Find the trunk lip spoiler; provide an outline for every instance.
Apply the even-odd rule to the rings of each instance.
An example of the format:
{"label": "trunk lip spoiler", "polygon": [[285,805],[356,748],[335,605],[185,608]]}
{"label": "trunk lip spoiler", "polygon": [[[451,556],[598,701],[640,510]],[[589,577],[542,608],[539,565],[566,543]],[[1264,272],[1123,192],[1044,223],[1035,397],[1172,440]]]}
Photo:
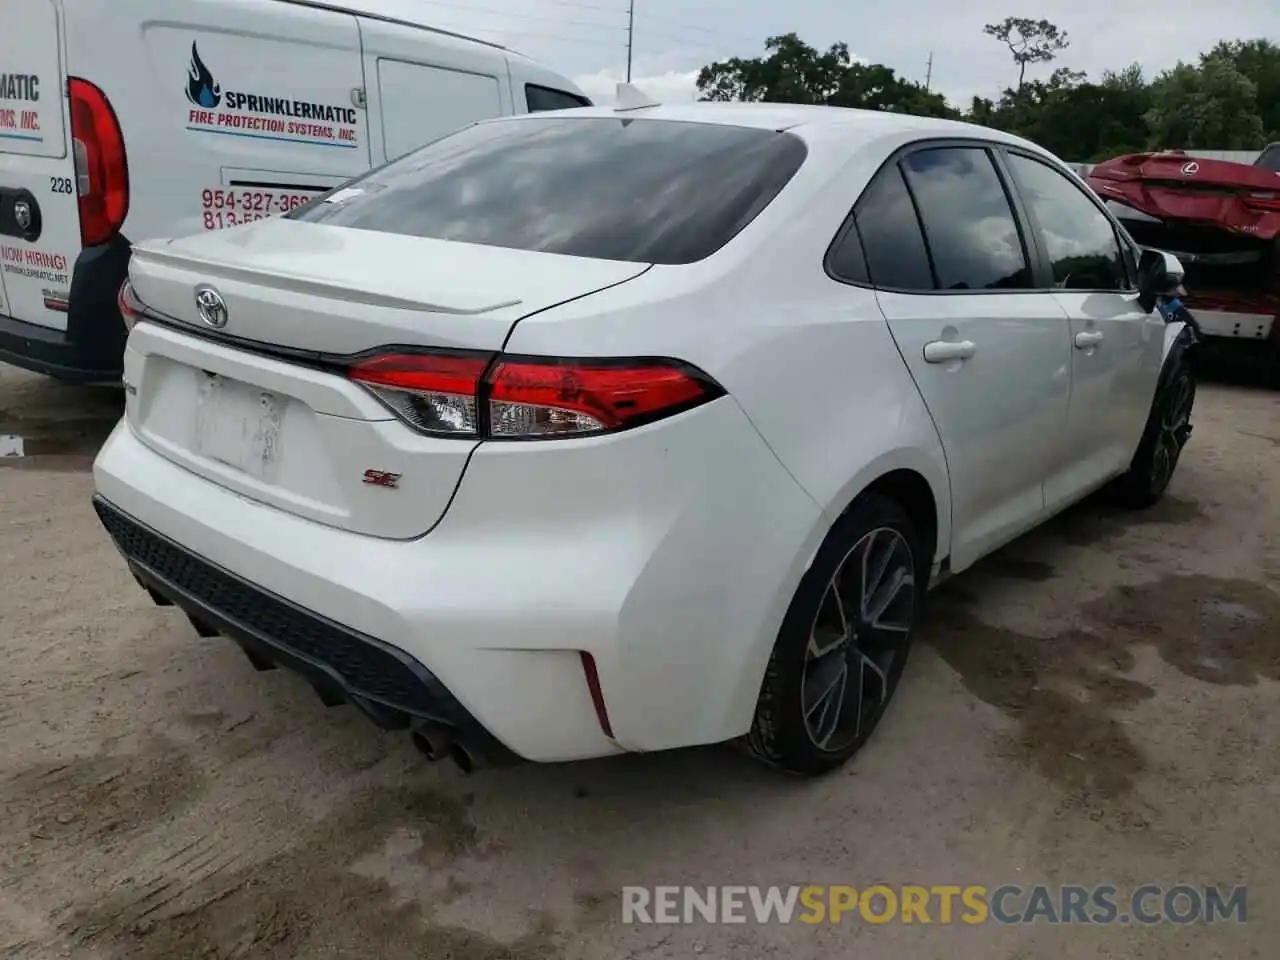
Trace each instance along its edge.
{"label": "trunk lip spoiler", "polygon": [[247,282],[278,290],[287,285],[291,292],[328,298],[345,302],[357,302],[378,307],[457,316],[476,316],[520,305],[523,301],[517,298],[481,302],[477,305],[434,303],[388,295],[325,281],[312,275],[290,272],[276,268],[264,269],[208,256],[189,256],[153,247],[136,249],[137,255],[154,264],[188,269],[211,268],[218,271],[220,278],[234,282]]}

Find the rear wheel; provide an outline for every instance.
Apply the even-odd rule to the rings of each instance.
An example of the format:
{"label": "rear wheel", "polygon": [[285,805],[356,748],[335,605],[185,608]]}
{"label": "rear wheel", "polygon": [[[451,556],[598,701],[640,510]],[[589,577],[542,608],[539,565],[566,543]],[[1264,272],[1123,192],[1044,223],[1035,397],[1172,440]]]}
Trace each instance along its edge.
{"label": "rear wheel", "polygon": [[1142,509],[1152,506],[1162,498],[1173,476],[1182,451],[1192,430],[1190,421],[1196,394],[1196,383],[1186,356],[1183,352],[1173,362],[1178,366],[1157,392],[1144,432],[1130,469],[1119,481],[1118,492],[1121,502],[1133,508]]}
{"label": "rear wheel", "polygon": [[819,775],[840,766],[861,748],[880,721],[902,675],[929,567],[920,554],[918,535],[907,515],[894,501],[871,494],[856,502],[831,530],[793,597],[768,666],[747,744],[758,758],[799,775]]}

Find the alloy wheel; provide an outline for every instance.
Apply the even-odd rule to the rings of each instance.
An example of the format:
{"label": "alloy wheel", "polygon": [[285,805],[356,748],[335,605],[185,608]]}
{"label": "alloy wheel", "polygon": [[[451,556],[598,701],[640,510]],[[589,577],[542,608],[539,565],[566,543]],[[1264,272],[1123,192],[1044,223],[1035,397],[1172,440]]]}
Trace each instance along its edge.
{"label": "alloy wheel", "polygon": [[1190,433],[1190,419],[1194,397],[1193,383],[1189,377],[1183,376],[1178,380],[1167,404],[1160,425],[1152,462],[1151,489],[1156,491],[1164,489],[1170,481],[1180,455]]}
{"label": "alloy wheel", "polygon": [[808,737],[819,750],[838,753],[870,731],[883,710],[889,695],[891,674],[898,659],[905,656],[915,611],[916,569],[910,544],[898,530],[883,526],[864,535],[844,557],[824,591],[810,631],[802,677],[801,701]]}

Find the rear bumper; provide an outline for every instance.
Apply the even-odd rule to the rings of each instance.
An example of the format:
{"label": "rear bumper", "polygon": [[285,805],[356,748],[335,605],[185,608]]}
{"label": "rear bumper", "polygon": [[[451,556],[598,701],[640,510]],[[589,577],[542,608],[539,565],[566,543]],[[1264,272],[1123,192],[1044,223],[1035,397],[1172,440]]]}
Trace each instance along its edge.
{"label": "rear bumper", "polygon": [[306,610],[207,561],[122,512],[99,495],[92,500],[99,517],[140,584],[159,602],[181,608],[199,627],[233,638],[261,669],[282,664],[306,676],[326,703],[351,702],[382,729],[405,729],[421,722],[446,729],[495,766],[519,761],[470,715],[434,675],[405,652]]}
{"label": "rear bumper", "polygon": [[1192,302],[1190,307],[1205,336],[1246,340],[1256,340],[1264,343],[1277,336],[1277,325],[1275,317],[1269,315],[1197,309]]}
{"label": "rear bumper", "polygon": [[[476,724],[518,758],[550,762],[718,742],[742,734],[749,727],[769,654],[793,590],[827,526],[819,509],[778,463],[735,403],[728,397],[668,421],[622,435],[542,445],[480,445],[442,521],[427,535],[414,540],[381,539],[326,526],[242,497],[177,465],[146,445],[122,420],[94,462],[95,489],[114,512],[103,516],[139,577],[153,590],[237,639],[283,651],[379,716],[378,707],[458,725]],[[420,694],[447,691],[447,697],[381,693],[345,655],[315,650],[318,635],[328,644],[355,645]],[[607,736],[596,713],[581,655],[593,657],[614,737]],[[126,541],[135,528],[112,518],[120,513],[168,552],[163,565]],[[204,586],[207,569],[232,587]],[[166,570],[179,569],[194,586]]]}
{"label": "rear bumper", "polygon": [[106,244],[82,251],[77,260],[72,280],[67,328],[61,331],[0,315],[0,361],[70,382],[83,383],[114,383],[120,380],[127,332],[117,306],[116,296],[128,272],[130,245],[125,238],[118,236]]}

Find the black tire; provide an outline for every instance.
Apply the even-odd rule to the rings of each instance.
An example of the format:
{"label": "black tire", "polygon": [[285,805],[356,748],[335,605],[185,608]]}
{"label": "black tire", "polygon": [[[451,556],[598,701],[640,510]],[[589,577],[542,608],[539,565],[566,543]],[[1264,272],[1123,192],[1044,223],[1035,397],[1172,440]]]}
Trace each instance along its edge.
{"label": "black tire", "polygon": [[1147,509],[1160,501],[1173,477],[1182,451],[1192,431],[1191,419],[1196,393],[1196,383],[1191,365],[1189,352],[1175,347],[1156,393],[1143,434],[1129,470],[1116,484],[1117,498],[1121,505],[1134,509]]}
{"label": "black tire", "polygon": [[[931,567],[911,519],[895,501],[870,493],[857,500],[833,526],[798,587],[786,615],[765,674],[752,727],[745,744],[759,759],[800,776],[817,776],[841,766],[863,746],[881,720],[901,678]],[[832,698],[823,706],[816,692],[838,677],[842,668],[845,679],[838,708]],[[838,572],[845,597],[857,592],[857,604],[841,600],[838,612],[830,589]],[[832,625],[847,616],[843,648]],[[892,598],[872,623],[866,615],[892,594]],[[853,683],[857,684],[856,730],[851,722]],[[881,578],[864,589],[868,569]],[[811,636],[822,637],[822,643],[811,647]],[[828,725],[832,732],[824,741],[820,734]],[[861,599],[869,592],[875,601],[869,605]],[[839,710],[828,724],[828,709]],[[819,645],[829,651],[816,656]]]}

